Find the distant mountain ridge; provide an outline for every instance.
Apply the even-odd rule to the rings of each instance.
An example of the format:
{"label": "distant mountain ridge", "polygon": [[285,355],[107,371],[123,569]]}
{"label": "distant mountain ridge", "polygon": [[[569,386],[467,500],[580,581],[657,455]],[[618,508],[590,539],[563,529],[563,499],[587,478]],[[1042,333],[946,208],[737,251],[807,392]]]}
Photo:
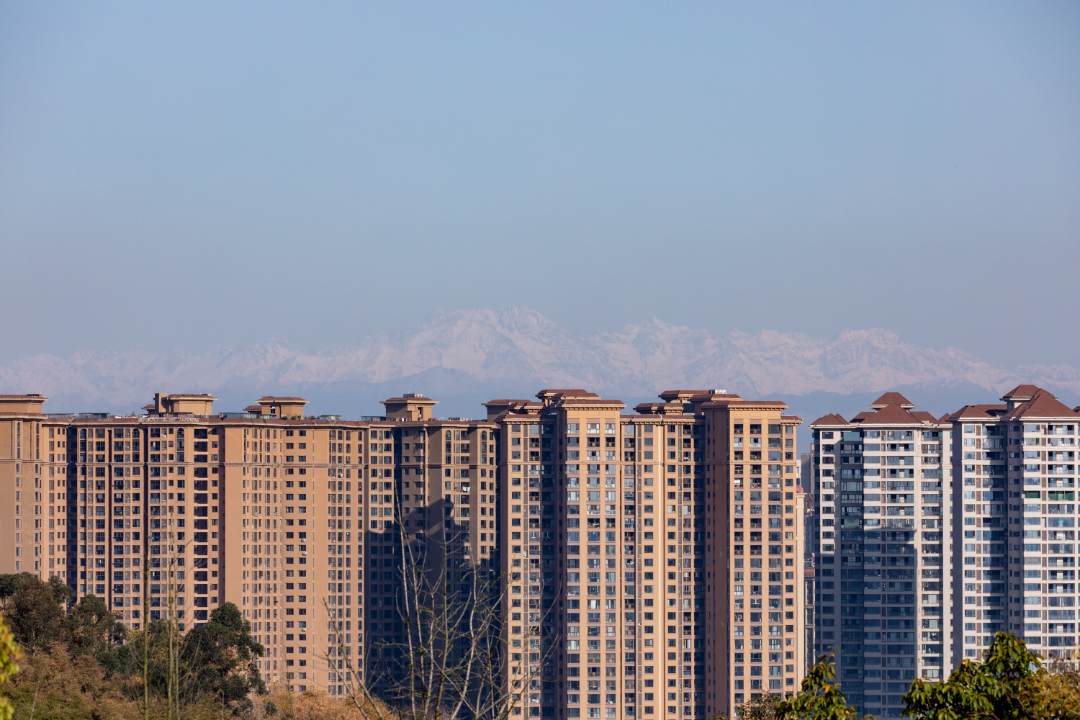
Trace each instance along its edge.
{"label": "distant mountain ridge", "polygon": [[133,410],[150,400],[154,392],[212,392],[229,401],[251,402],[259,394],[306,392],[310,396],[367,396],[386,387],[424,391],[423,382],[434,383],[453,395],[474,388],[528,395],[543,387],[585,387],[610,397],[650,397],[667,388],[723,388],[751,397],[866,393],[906,386],[970,385],[985,389],[990,400],[1022,381],[1080,395],[1080,369],[1058,365],[1037,365],[1010,369],[990,363],[956,348],[930,349],[915,346],[884,329],[847,330],[828,340],[764,329],[754,335],[736,331],[724,337],[654,319],[613,332],[591,335],[573,333],[531,309],[510,306],[504,309],[444,311],[401,333],[371,335],[347,347],[313,353],[296,350],[280,337],[242,348],[222,347],[203,353],[126,351],[79,351],[67,357],[43,354],[22,357],[0,368],[0,393],[40,392],[51,398],[46,411]]}

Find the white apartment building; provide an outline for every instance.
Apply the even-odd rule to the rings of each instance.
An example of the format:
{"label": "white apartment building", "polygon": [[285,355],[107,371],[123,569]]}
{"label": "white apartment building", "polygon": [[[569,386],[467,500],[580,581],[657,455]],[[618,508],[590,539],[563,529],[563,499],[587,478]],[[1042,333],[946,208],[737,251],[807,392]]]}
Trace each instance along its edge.
{"label": "white apartment building", "polygon": [[959,478],[953,493],[956,521],[951,534],[957,568],[953,579],[954,663],[964,658],[979,658],[997,631],[1014,632],[1045,657],[1064,657],[1076,648],[1076,440],[1080,414],[1035,385],[1021,385],[1002,397],[1003,404],[967,406],[951,416],[954,478]]}
{"label": "white apartment building", "polygon": [[1014,632],[1045,657],[1063,657],[1076,647],[1076,444],[1080,414],[1037,386],[1021,385],[1003,396],[1000,404],[970,405],[939,419],[918,410],[899,393],[887,393],[850,421],[832,414],[810,424],[814,437],[811,484],[816,501],[813,540],[817,564],[815,650],[836,655],[838,677],[851,704],[878,717],[899,717],[902,697],[913,678],[941,679],[964,659],[978,659],[998,631]]}
{"label": "white apartment building", "polygon": [[951,556],[942,539],[951,519],[951,505],[946,499],[949,479],[947,447],[952,425],[920,411],[899,393],[885,393],[865,411],[848,421],[837,415],[824,416],[813,423],[813,478],[806,478],[816,496],[815,542],[817,580],[815,629],[817,652],[836,655],[837,672],[849,701],[861,711],[880,717],[900,716],[901,699],[915,677],[937,679],[947,675],[952,663],[945,631],[951,626],[952,606],[943,584],[952,572]]}

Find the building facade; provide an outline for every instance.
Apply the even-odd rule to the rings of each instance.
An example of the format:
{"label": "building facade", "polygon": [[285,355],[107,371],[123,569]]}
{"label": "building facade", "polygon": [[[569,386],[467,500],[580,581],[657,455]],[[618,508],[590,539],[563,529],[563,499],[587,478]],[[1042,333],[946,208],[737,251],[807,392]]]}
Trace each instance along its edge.
{"label": "building facade", "polygon": [[834,654],[845,694],[853,705],[878,717],[898,716],[902,708],[901,698],[915,678],[941,679],[953,665],[946,632],[951,627],[952,605],[944,584],[952,577],[952,555],[944,544],[953,507],[946,490],[951,424],[920,411],[898,393],[887,393],[849,422],[837,415],[825,416],[810,424],[814,434],[813,458],[817,513],[815,547],[817,559],[816,627],[819,653]]}
{"label": "building facade", "polygon": [[539,401],[501,400],[486,404],[499,429],[505,508],[503,570],[509,580],[506,636],[512,659],[526,663],[518,672],[531,675],[537,662],[544,667],[523,698],[523,714],[535,717],[709,717],[757,694],[795,692],[803,675],[804,612],[802,494],[795,481],[795,432],[800,419],[785,415],[782,402],[749,402],[720,391],[670,391],[624,415],[624,404],[580,390],[541,390]]}
{"label": "building facade", "polygon": [[1021,385],[1003,396],[1001,404],[966,406],[949,417],[953,434],[956,522],[952,532],[957,568],[953,579],[954,661],[979,657],[998,630],[1015,633],[1046,658],[1063,658],[1076,653],[1076,446],[1080,415],[1037,386]]}
{"label": "building facade", "polygon": [[495,457],[490,422],[431,420],[431,400],[414,396],[386,400],[386,415],[347,422],[335,416],[303,418],[303,399],[267,397],[244,413],[212,414],[213,396],[160,394],[141,417],[41,414],[41,396],[0,396],[0,490],[6,499],[0,512],[0,572],[28,572],[64,580],[78,599],[90,593],[102,597],[123,625],[136,630],[149,621],[175,616],[182,630],[207,620],[212,609],[229,600],[239,607],[266,651],[259,668],[268,682],[287,681],[296,689],[323,688],[335,694],[347,692],[346,660],[362,672],[400,640],[403,626],[396,608],[400,592],[401,532],[430,563],[453,568],[448,574],[458,581],[471,572],[497,575]]}
{"label": "building facade", "polygon": [[240,608],[266,652],[259,665],[265,679],[342,695],[350,692],[348,664],[379,683],[370,668],[392,662],[404,632],[399,611],[403,551],[445,571],[449,589],[466,595],[475,577],[501,584],[506,686],[521,690],[514,714],[531,717],[704,718],[763,693],[794,693],[805,670],[804,500],[796,466],[796,419],[781,402],[750,402],[722,391],[670,391],[628,413],[624,404],[580,389],[550,389],[531,400],[492,400],[485,420],[434,419],[435,401],[416,394],[386,400],[384,414],[347,421],[338,416],[305,417],[301,397],[264,397],[241,413],[213,413],[213,396],[158,394],[140,417],[42,413],[45,397],[0,396],[0,570],[64,579],[78,597],[95,593],[132,630],[158,618],[175,617],[183,630],[205,621],[214,608],[229,600]]}
{"label": "building facade", "polygon": [[942,679],[964,659],[978,659],[998,631],[1014,632],[1046,657],[1063,657],[1075,646],[1075,523],[1076,437],[1080,414],[1036,386],[1020,386],[1003,396],[1000,404],[972,405],[938,419],[919,411],[898,393],[886,393],[866,411],[849,420],[830,414],[813,422],[813,486],[817,508],[813,546],[817,562],[816,652],[835,654],[846,695],[859,709],[879,717],[900,716],[902,696],[913,678]]}

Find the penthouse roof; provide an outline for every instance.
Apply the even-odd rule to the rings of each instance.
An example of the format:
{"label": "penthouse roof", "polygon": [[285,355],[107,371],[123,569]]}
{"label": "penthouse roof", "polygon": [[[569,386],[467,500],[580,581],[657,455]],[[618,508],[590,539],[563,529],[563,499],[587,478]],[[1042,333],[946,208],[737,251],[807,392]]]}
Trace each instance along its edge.
{"label": "penthouse roof", "polygon": [[401,397],[395,397],[389,398],[380,402],[384,404],[391,403],[401,404],[408,403],[424,403],[437,404],[438,401],[433,400],[424,396],[415,396],[407,397],[403,396]]}
{"label": "penthouse roof", "polygon": [[579,388],[577,389],[544,389],[539,391],[536,395],[537,398],[544,399],[551,397],[578,398],[599,398],[600,396],[594,393]]}
{"label": "penthouse roof", "polygon": [[890,404],[883,407],[876,408],[873,413],[861,413],[857,420],[861,424],[880,424],[899,425],[922,424],[925,420],[916,416],[905,407],[898,404]]}
{"label": "penthouse roof", "polygon": [[1001,415],[1006,409],[1006,405],[996,404],[976,404],[974,405],[967,405],[955,412],[943,416],[943,420],[950,421],[954,421],[966,419],[975,419],[982,420],[995,419]]}
{"label": "penthouse roof", "polygon": [[635,406],[635,411],[640,414],[663,415],[679,415],[683,414],[683,407],[682,403],[672,402],[644,402]]}
{"label": "penthouse roof", "polygon": [[835,413],[831,413],[817,419],[810,424],[812,426],[836,426],[849,425],[850,423],[841,416]]}
{"label": "penthouse roof", "polygon": [[913,425],[936,424],[941,422],[928,412],[914,410],[914,405],[899,393],[890,392],[882,395],[870,405],[871,410],[860,412],[848,421],[838,414],[830,413],[812,422],[811,427],[834,427],[854,424],[863,425]]}
{"label": "penthouse roof", "polygon": [[[1028,419],[1056,419],[1060,418],[1075,419],[1080,416],[1076,411],[1063,404],[1052,394],[1036,387],[1036,393],[1028,400],[1018,405],[1003,415],[1003,419],[1011,420]],[[1033,387],[1035,386],[1018,386],[1022,388]],[[1015,397],[1009,397],[1014,401]]]}
{"label": "penthouse roof", "polygon": [[592,398],[565,398],[560,401],[560,405],[565,406],[609,406],[626,407],[624,402],[617,400],[607,400],[601,399],[594,394]]}
{"label": "penthouse roof", "polygon": [[898,392],[886,392],[868,406],[873,409],[885,408],[890,405],[897,405],[905,409],[910,409],[916,406]]}
{"label": "penthouse roof", "polygon": [[1033,398],[1035,395],[1045,391],[1037,386],[1028,384],[1019,385],[1002,396],[1003,401],[1012,399],[1021,400]]}
{"label": "penthouse roof", "polygon": [[701,407],[706,408],[740,407],[761,407],[772,408],[777,407],[784,408],[788,407],[787,403],[780,401],[758,400],[747,400],[734,396],[736,399],[729,401],[702,402]]}

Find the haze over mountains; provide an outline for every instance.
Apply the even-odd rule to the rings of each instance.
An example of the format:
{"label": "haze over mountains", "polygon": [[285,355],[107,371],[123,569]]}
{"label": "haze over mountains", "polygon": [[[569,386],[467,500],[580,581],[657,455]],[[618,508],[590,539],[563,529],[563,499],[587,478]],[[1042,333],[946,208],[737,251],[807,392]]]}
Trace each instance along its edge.
{"label": "haze over mountains", "polygon": [[752,398],[782,398],[808,421],[825,412],[857,413],[879,392],[898,388],[924,409],[940,414],[968,402],[995,402],[1001,393],[1022,382],[1045,386],[1072,406],[1080,400],[1080,370],[1067,366],[1002,367],[955,348],[935,349],[916,347],[884,329],[847,330],[828,340],[766,330],[753,334],[735,332],[723,337],[655,319],[614,332],[591,335],[573,333],[529,308],[510,307],[500,310],[463,310],[437,313],[421,324],[395,335],[379,334],[358,339],[355,344],[313,353],[295,349],[279,337],[248,347],[221,347],[208,352],[81,351],[64,358],[46,354],[24,356],[0,368],[0,393],[40,392],[50,398],[45,412],[88,411],[130,413],[151,400],[154,392],[210,392],[221,398],[217,410],[239,410],[261,395],[302,395],[312,401],[308,412],[340,414],[347,418],[382,413],[378,400],[404,392],[422,392],[441,401],[436,415],[483,416],[479,402],[496,397],[530,397],[542,387],[582,387],[632,404],[672,388],[724,388]]}

